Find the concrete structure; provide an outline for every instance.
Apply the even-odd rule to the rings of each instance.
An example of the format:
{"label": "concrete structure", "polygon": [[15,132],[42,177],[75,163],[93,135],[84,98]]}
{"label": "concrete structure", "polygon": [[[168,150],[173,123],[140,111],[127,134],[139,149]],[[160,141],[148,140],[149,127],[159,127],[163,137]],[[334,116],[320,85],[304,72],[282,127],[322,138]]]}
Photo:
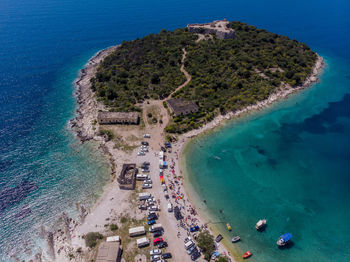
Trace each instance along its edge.
{"label": "concrete structure", "polygon": [[121,258],[121,250],[120,243],[118,242],[104,242],[99,245],[98,253],[96,258],[96,262],[119,262]]}
{"label": "concrete structure", "polygon": [[140,238],[136,240],[137,246],[140,248],[147,246],[150,244],[150,241],[145,237],[141,238]]}
{"label": "concrete structure", "polygon": [[120,244],[120,236],[111,236],[106,238],[106,242],[119,242]]}
{"label": "concrete structure", "polygon": [[128,190],[132,190],[135,189],[136,183],[136,175],[137,171],[136,164],[123,164],[122,170],[120,175],[117,180],[118,180],[120,189]]}
{"label": "concrete structure", "polygon": [[97,117],[99,125],[100,124],[139,124],[139,113],[137,112],[99,112]]}
{"label": "concrete structure", "polygon": [[168,99],[167,102],[170,108],[175,115],[176,116],[182,115],[186,115],[192,113],[194,113],[198,111],[198,107],[194,102],[183,99]]}
{"label": "concrete structure", "polygon": [[235,36],[235,31],[231,28],[226,27],[228,26],[229,22],[225,20],[218,20],[210,23],[200,24],[191,24],[187,25],[188,31],[192,33],[209,34],[215,34],[217,38],[222,39],[233,39]]}
{"label": "concrete structure", "polygon": [[146,230],[145,230],[144,226],[138,226],[140,227],[129,228],[129,234],[131,237],[136,236],[142,235],[146,234]]}

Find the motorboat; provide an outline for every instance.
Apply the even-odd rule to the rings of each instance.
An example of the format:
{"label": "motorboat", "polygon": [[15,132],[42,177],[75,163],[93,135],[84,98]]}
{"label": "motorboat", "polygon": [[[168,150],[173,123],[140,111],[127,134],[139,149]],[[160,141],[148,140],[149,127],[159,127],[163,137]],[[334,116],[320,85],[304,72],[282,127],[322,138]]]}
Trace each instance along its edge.
{"label": "motorboat", "polygon": [[257,230],[261,230],[261,229],[265,228],[265,227],[267,223],[266,224],[266,219],[263,219],[259,220],[256,224],[256,228]]}
{"label": "motorboat", "polygon": [[286,233],[282,235],[281,235],[277,242],[278,247],[279,246],[283,246],[287,245],[290,241],[292,237],[292,234],[290,233]]}
{"label": "motorboat", "polygon": [[240,241],[240,236],[234,236],[232,239],[232,243],[234,243]]}

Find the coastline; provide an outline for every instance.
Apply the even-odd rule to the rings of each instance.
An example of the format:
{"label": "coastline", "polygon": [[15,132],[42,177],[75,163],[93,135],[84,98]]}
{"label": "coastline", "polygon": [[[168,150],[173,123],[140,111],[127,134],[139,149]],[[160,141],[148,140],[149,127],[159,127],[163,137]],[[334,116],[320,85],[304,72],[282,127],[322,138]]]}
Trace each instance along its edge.
{"label": "coastline", "polygon": [[[94,74],[99,63],[109,54],[115,50],[118,46],[114,46],[100,51],[94,55],[80,72],[78,78],[74,81],[75,91],[78,107],[76,111],[76,118],[70,121],[70,126],[77,136],[82,142],[93,140],[98,142],[105,155],[108,157],[110,164],[112,177],[111,181],[106,187],[102,195],[91,210],[91,213],[85,212],[82,214],[80,223],[74,221],[70,227],[71,240],[67,242],[67,238],[57,235],[55,247],[57,251],[56,257],[61,261],[69,261],[67,255],[78,246],[85,246],[81,237],[96,221],[104,221],[104,216],[108,216],[112,204],[110,199],[117,195],[120,199],[116,200],[112,205],[120,205],[119,213],[133,211],[138,217],[140,214],[137,208],[131,211],[129,203],[124,203],[131,195],[131,191],[120,191],[114,175],[121,169],[122,163],[131,159],[136,159],[135,149],[132,154],[128,154],[120,150],[115,149],[113,143],[98,135],[92,120],[97,118],[98,111],[104,109],[104,106],[98,103],[90,87],[90,79]],[[291,94],[297,92],[310,86],[319,80],[319,76],[324,65],[323,57],[318,56],[317,60],[311,74],[301,86],[293,87],[286,86],[271,95],[268,99],[261,101],[254,105],[249,106],[239,111],[217,116],[213,121],[198,129],[189,132],[180,136],[177,143],[174,144],[175,149],[173,155],[176,172],[186,177],[186,172],[182,167],[180,162],[186,147],[192,138],[206,133],[221,126],[227,120],[233,119],[264,108],[279,100],[285,99]],[[184,180],[183,185],[184,194],[189,206],[201,210],[194,203],[198,205],[193,196],[196,192],[191,195],[191,190]],[[219,247],[223,253],[230,252],[237,255],[232,246],[225,243]],[[197,218],[202,223],[208,221],[210,214],[205,214],[201,213]],[[216,228],[211,228],[212,233],[218,233]],[[84,261],[77,256],[75,261]],[[156,153],[156,150],[151,150],[150,154]],[[66,252],[57,252],[60,251],[64,250]]]}

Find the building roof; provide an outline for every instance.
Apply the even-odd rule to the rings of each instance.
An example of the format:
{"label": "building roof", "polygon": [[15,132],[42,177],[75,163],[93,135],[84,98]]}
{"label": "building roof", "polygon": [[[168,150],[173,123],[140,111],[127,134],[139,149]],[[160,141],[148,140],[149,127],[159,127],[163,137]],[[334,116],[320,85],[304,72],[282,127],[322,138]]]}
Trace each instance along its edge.
{"label": "building roof", "polygon": [[111,112],[106,111],[102,112],[99,112],[98,115],[98,119],[116,119],[130,121],[137,121],[139,116],[138,112]]}
{"label": "building roof", "polygon": [[176,115],[185,115],[193,112],[197,112],[198,110],[198,106],[192,101],[186,100],[181,98],[179,99],[171,99],[167,100],[168,103],[170,107],[175,114]]}
{"label": "building roof", "polygon": [[118,258],[119,254],[120,245],[119,242],[104,242],[99,245],[98,253],[96,258],[96,262],[116,262]]}

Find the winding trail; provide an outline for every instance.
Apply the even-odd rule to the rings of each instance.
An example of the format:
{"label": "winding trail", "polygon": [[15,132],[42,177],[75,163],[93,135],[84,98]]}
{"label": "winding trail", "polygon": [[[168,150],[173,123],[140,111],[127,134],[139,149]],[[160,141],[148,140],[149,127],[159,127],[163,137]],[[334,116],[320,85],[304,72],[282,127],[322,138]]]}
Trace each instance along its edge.
{"label": "winding trail", "polygon": [[181,61],[181,65],[180,70],[185,75],[186,79],[186,81],[175,89],[168,97],[169,98],[171,98],[173,94],[180,90],[182,88],[186,86],[191,80],[191,75],[185,70],[184,65],[184,60],[185,62],[187,52],[186,52],[185,48],[182,48],[183,53]]}

